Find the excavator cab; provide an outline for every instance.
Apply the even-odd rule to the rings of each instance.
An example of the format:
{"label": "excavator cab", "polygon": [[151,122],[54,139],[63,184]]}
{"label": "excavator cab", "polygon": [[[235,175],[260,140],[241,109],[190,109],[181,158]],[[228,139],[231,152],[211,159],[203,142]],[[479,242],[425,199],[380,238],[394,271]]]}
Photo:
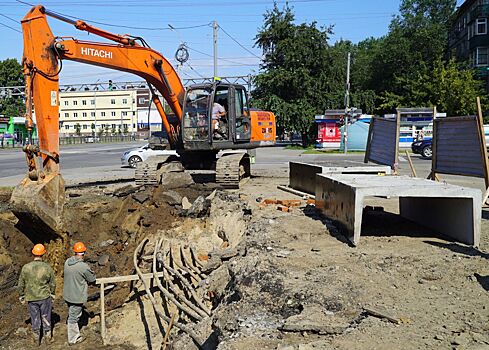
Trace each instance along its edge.
{"label": "excavator cab", "polygon": [[[246,91],[243,86],[236,84],[215,83],[211,84],[192,85],[186,92],[183,108],[182,131],[183,149],[188,150],[198,150],[202,151],[209,150],[217,151],[226,149],[245,148],[251,139],[251,125]],[[226,114],[217,116],[217,111],[222,111],[223,108]]]}

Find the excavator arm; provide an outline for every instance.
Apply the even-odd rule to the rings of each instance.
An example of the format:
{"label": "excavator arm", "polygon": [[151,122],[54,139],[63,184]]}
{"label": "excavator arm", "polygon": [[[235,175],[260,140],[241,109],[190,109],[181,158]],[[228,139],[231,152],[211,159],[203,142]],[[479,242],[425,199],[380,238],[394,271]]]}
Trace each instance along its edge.
{"label": "excavator arm", "polygon": [[[29,170],[28,174],[14,190],[11,199],[13,210],[19,219],[35,228],[44,239],[58,236],[61,229],[61,218],[64,202],[64,183],[59,167],[59,76],[64,59],[126,72],[140,76],[148,82],[152,93],[152,99],[161,117],[172,147],[176,148],[179,141],[179,132],[169,123],[162,104],[154,89],[162,95],[177,118],[182,121],[182,106],[185,90],[178,75],[166,58],[156,51],[148,47],[143,40],[126,35],[114,34],[92,26],[83,21],[75,21],[47,10],[42,6],[34,6],[21,21],[24,41],[23,70],[26,80],[26,123],[30,135],[33,127],[33,109],[35,109],[39,147],[30,144],[24,147]],[[72,24],[77,28],[107,39],[116,43],[102,43],[82,41],[71,38],[54,37],[47,21],[47,16]],[[42,160],[42,165],[37,164],[40,156]]]}

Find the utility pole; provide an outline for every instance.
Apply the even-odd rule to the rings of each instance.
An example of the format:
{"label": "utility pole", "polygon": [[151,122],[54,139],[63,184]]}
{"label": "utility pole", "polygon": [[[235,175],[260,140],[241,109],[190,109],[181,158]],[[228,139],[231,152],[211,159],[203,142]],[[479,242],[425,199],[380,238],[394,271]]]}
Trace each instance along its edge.
{"label": "utility pole", "polygon": [[350,111],[349,104],[350,106],[350,68],[351,54],[352,53],[348,52],[347,67],[346,89],[345,98],[345,115],[344,122],[345,120],[344,131],[344,153],[347,154],[348,150],[348,144],[347,146],[348,136],[348,118]]}
{"label": "utility pole", "polygon": [[218,26],[217,21],[214,20],[213,23],[213,49],[214,69],[214,78],[217,78],[218,76],[217,65],[218,60],[217,59],[217,38]]}

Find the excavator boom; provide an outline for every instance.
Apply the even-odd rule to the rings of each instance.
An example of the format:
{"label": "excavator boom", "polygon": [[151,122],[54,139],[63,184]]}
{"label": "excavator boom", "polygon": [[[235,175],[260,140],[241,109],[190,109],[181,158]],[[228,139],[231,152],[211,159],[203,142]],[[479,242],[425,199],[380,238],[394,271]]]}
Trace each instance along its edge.
{"label": "excavator boom", "polygon": [[[160,114],[164,126],[169,136],[170,145],[175,148],[179,145],[179,130],[169,123],[162,104],[153,87],[163,96],[175,115],[181,122],[182,116],[182,105],[185,92],[183,85],[176,72],[164,56],[150,48],[137,43],[137,39],[126,35],[114,34],[92,26],[83,21],[75,21],[47,10],[42,6],[34,6],[21,21],[23,30],[24,50],[22,64],[26,82],[26,121],[31,135],[33,124],[32,111],[35,106],[39,147],[30,144],[24,148],[28,165],[28,174],[14,190],[11,199],[13,211],[23,224],[30,226],[35,233],[43,239],[58,236],[62,232],[61,219],[65,198],[65,188],[59,165],[59,76],[62,60],[70,60],[136,74],[146,80],[152,89],[152,100]],[[46,15],[74,25],[77,29],[85,31],[115,42],[114,44],[82,41],[71,38],[65,39],[54,36],[48,24]],[[43,159],[39,165],[39,158]]]}

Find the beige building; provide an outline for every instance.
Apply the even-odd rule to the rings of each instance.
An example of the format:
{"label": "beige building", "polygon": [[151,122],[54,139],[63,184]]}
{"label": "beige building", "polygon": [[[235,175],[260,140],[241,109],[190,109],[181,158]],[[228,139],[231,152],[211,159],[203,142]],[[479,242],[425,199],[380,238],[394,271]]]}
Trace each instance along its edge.
{"label": "beige building", "polygon": [[67,136],[76,135],[79,124],[80,134],[85,136],[92,135],[93,132],[98,135],[102,130],[105,134],[111,135],[125,134],[131,134],[137,131],[137,94],[136,90],[92,90],[88,91],[60,91],[59,98],[59,118],[60,136]]}

